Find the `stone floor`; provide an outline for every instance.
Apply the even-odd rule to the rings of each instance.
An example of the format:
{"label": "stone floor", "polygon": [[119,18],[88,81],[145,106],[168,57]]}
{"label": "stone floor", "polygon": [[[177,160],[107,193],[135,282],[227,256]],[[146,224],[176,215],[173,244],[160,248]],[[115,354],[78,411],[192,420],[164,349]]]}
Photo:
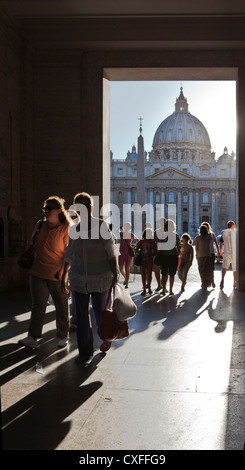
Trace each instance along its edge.
{"label": "stone floor", "polygon": [[[115,342],[107,355],[99,352],[100,341],[95,332],[96,349],[92,363],[85,367],[74,363],[77,353],[76,333],[71,333],[69,347],[65,350],[57,350],[54,307],[48,305],[42,339],[37,351],[29,351],[17,344],[18,340],[26,335],[30,316],[30,300],[28,290],[23,290],[1,295],[1,354],[2,360],[1,393],[3,450],[160,450],[244,450],[245,435],[245,294],[232,288],[232,272],[227,272],[224,290],[219,290],[220,272],[218,267],[215,273],[217,287],[206,292],[202,291],[198,274],[192,270],[185,292],[181,294],[179,280],[175,282],[175,296],[154,294],[145,298],[141,296],[141,279],[139,275],[131,275],[129,290],[138,308],[136,316],[129,321],[130,335],[127,339]],[[151,287],[157,286],[154,279]]]}

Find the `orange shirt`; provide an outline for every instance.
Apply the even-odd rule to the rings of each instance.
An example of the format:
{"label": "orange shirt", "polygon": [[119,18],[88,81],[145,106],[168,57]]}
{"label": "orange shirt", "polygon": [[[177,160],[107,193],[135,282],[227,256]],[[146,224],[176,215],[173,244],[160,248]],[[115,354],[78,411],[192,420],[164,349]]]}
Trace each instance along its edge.
{"label": "orange shirt", "polygon": [[30,271],[33,276],[51,280],[56,280],[55,275],[58,271],[61,275],[63,271],[64,257],[65,249],[69,240],[69,225],[62,224],[54,228],[50,228],[45,220],[35,239],[35,255],[33,264]]}

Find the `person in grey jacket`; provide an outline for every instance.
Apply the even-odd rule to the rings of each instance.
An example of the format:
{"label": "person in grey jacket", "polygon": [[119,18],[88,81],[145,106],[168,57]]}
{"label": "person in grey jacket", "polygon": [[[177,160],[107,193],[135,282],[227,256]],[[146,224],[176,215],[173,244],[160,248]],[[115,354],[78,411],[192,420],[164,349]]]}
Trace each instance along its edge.
{"label": "person in grey jacket", "polygon": [[[89,309],[89,301],[91,297],[93,311],[99,334],[100,320],[100,315],[105,307],[110,287],[117,282],[117,272],[116,249],[113,237],[106,222],[93,216],[93,199],[88,193],[78,193],[74,198],[74,204],[82,209],[79,222],[70,234],[69,242],[65,252],[65,264],[63,276],[63,288],[65,292],[69,274],[69,282],[75,304],[77,320],[77,338],[79,354],[76,362],[85,363],[91,360],[94,352],[93,341],[93,335],[90,318]],[[106,352],[111,346],[111,342],[105,340],[100,347],[101,351]],[[79,231],[79,236],[75,236],[74,230]],[[85,219],[87,213],[87,221]]]}

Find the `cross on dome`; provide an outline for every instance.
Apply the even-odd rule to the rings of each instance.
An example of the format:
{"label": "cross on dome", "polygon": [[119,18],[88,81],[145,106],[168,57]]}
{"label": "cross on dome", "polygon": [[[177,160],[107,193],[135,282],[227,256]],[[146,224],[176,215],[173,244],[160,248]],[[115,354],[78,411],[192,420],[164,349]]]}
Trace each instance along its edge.
{"label": "cross on dome", "polygon": [[140,132],[140,136],[142,132],[142,122],[143,118],[141,117],[139,118],[140,122],[140,130],[139,128]]}

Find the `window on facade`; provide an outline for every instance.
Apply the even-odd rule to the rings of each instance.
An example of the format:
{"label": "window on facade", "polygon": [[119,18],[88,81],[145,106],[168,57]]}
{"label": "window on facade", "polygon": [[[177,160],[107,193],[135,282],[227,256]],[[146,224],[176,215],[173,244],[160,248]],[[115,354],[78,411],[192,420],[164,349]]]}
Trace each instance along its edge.
{"label": "window on facade", "polygon": [[203,203],[208,203],[208,193],[207,192],[203,192]]}
{"label": "window on facade", "polygon": [[183,221],[183,232],[188,232],[188,222],[187,221]]}
{"label": "window on facade", "polygon": [[118,203],[122,203],[122,200],[123,196],[121,191],[119,191],[118,194]]}
{"label": "window on facade", "polygon": [[158,191],[155,195],[155,201],[156,203],[160,203],[160,194]]}
{"label": "window on facade", "polygon": [[123,168],[118,168],[118,174],[121,175],[123,174]]}
{"label": "window on facade", "polygon": [[224,204],[226,203],[226,194],[225,193],[221,193],[221,203]]}
{"label": "window on facade", "polygon": [[171,191],[169,193],[169,203],[174,203],[175,202],[174,197],[174,193],[175,192]]}
{"label": "window on facade", "polygon": [[183,202],[186,203],[188,202],[188,196],[187,192],[184,192],[183,195]]}
{"label": "window on facade", "polygon": [[226,169],[221,169],[220,171],[220,175],[224,177],[225,175],[226,177]]}
{"label": "window on facade", "polygon": [[137,192],[136,188],[132,188],[132,195],[131,193],[132,199],[132,203],[136,203],[137,201]]}

